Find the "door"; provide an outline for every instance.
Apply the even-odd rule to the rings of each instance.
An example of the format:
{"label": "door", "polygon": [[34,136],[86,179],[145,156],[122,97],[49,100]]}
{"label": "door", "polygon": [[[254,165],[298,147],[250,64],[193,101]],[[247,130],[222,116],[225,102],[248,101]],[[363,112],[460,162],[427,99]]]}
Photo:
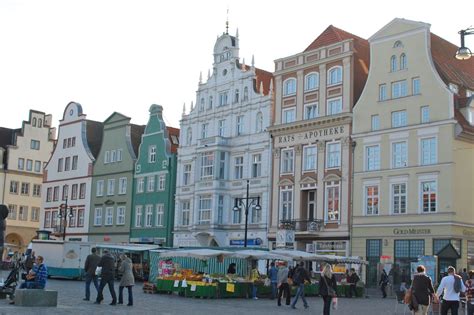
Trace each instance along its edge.
{"label": "door", "polygon": [[308,192],[307,209],[308,221],[312,221],[316,219],[316,191],[314,190]]}

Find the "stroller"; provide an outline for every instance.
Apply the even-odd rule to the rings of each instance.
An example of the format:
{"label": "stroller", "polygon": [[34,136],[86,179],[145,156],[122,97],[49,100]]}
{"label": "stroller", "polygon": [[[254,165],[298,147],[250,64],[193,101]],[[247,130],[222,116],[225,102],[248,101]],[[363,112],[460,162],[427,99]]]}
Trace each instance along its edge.
{"label": "stroller", "polygon": [[3,294],[9,296],[12,301],[14,298],[16,288],[18,283],[19,283],[19,279],[20,273],[21,273],[25,270],[24,269],[23,265],[20,260],[13,265],[13,267],[3,285],[0,285],[0,294]]}

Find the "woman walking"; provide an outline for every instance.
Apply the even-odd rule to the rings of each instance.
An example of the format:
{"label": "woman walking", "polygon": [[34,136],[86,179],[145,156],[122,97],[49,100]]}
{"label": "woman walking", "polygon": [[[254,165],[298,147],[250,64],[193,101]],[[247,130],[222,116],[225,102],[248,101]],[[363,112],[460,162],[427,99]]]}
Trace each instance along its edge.
{"label": "woman walking", "polygon": [[122,277],[119,286],[119,299],[118,304],[123,304],[123,291],[126,286],[128,290],[128,306],[133,306],[133,297],[132,288],[134,285],[133,264],[130,258],[129,259],[125,253],[120,256],[121,260],[121,264],[119,270],[120,273],[122,273]]}
{"label": "woman walking", "polygon": [[323,269],[321,275],[321,279],[319,283],[320,289],[320,294],[323,298],[324,303],[323,304],[323,315],[329,315],[330,313],[332,298],[336,297],[336,293],[337,285],[335,276],[332,272],[332,268],[330,264],[326,264]]}
{"label": "woman walking", "polygon": [[418,310],[414,309],[413,312],[416,315],[428,315],[429,306],[432,301],[434,294],[434,289],[432,284],[432,280],[427,276],[425,272],[425,268],[422,264],[417,267],[417,273],[414,277],[412,284],[412,291],[414,296],[415,296],[418,303]]}

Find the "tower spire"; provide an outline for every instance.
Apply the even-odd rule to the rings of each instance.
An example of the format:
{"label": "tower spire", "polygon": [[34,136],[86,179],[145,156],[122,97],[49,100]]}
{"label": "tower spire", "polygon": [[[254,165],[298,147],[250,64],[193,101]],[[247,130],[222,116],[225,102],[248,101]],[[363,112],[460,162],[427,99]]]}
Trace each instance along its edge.
{"label": "tower spire", "polygon": [[186,105],[184,101],[183,106],[183,110],[182,114],[184,117],[186,110]]}
{"label": "tower spire", "polygon": [[227,7],[227,11],[226,26],[226,30],[225,34],[228,35],[229,33],[228,34],[229,24],[229,10]]}

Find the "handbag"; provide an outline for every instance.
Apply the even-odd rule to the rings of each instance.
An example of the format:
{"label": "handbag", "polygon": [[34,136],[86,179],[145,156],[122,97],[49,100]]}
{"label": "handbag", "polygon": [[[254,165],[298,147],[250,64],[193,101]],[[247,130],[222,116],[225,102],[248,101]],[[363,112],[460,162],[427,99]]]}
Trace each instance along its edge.
{"label": "handbag", "polygon": [[338,299],[337,297],[333,297],[332,300],[332,308],[333,310],[337,310],[338,304]]}
{"label": "handbag", "polygon": [[288,278],[287,281],[287,282],[289,286],[293,286],[294,284],[294,282],[292,278]]}
{"label": "handbag", "polygon": [[404,304],[410,305],[412,301],[412,297],[413,291],[412,293],[412,288],[409,288],[405,293],[404,300]]}
{"label": "handbag", "polygon": [[323,280],[324,281],[327,288],[328,295],[331,296],[335,297],[336,296],[336,292],[335,291],[332,287],[328,285],[327,281],[324,275],[321,276]]}

